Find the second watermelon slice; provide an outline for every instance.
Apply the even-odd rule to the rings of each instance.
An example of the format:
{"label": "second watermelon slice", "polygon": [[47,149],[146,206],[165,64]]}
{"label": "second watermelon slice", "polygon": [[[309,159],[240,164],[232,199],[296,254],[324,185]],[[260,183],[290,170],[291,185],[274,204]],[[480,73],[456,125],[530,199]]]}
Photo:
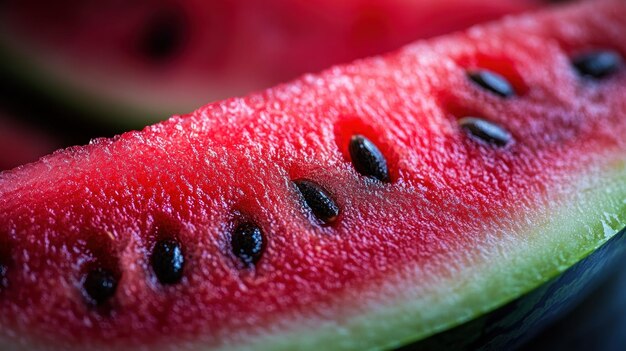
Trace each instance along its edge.
{"label": "second watermelon slice", "polygon": [[111,123],[137,128],[149,121],[162,120],[175,113],[186,113],[209,101],[248,93],[335,64],[395,49],[414,40],[465,28],[470,25],[539,7],[540,0],[427,0],[392,0],[309,1],[291,0],[244,1],[169,0],[157,2],[146,0],[129,2],[9,0],[0,3],[0,59],[5,71],[16,79],[31,82],[30,86],[65,103],[88,117],[98,116]]}

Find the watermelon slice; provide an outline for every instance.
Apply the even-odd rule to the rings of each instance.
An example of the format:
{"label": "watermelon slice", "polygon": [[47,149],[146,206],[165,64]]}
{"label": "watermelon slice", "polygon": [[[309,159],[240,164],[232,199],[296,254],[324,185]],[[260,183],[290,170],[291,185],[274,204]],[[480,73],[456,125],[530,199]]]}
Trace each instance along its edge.
{"label": "watermelon slice", "polygon": [[[519,297],[518,307],[498,313],[505,326],[491,339],[469,337],[446,339],[457,346],[501,342],[509,330],[519,340],[519,332],[580,292],[626,244],[618,231],[626,225],[626,31],[626,1],[603,0],[508,19],[435,40],[413,44],[393,54],[336,67],[257,94],[210,104],[193,113],[111,139],[94,140],[90,145],[64,150],[33,164],[0,174],[0,231],[1,235],[0,346],[4,349],[202,350],[215,349],[274,350],[355,350],[389,348],[417,341],[429,342],[443,330],[475,332],[492,322],[489,312]],[[518,311],[529,311],[522,320],[519,324]]]}
{"label": "watermelon slice", "polygon": [[162,120],[174,113],[188,112],[210,100],[216,100],[271,86],[307,72],[316,71],[334,64],[388,51],[414,40],[464,28],[490,19],[539,7],[541,0],[426,0],[388,0],[314,1],[286,0],[240,1],[169,0],[157,2],[146,0],[127,2],[62,0],[58,1],[22,0],[7,0],[0,3],[0,51],[7,71],[54,96],[88,112],[86,116],[99,115],[134,128],[144,126],[146,121]]}

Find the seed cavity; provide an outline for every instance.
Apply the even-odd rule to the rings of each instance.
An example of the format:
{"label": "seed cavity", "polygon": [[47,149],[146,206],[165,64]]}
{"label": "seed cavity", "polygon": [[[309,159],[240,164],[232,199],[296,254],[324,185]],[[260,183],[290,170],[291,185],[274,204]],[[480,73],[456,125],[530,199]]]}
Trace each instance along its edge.
{"label": "seed cavity", "polygon": [[340,213],[340,209],[326,190],[319,185],[309,180],[296,180],[294,182],[302,196],[306,204],[311,210],[315,217],[325,224],[330,224],[336,220]]}
{"label": "seed cavity", "polygon": [[250,222],[246,222],[237,226],[231,236],[231,246],[233,254],[242,261],[245,265],[250,266],[256,264],[260,259],[264,250],[265,242],[264,236],[262,230],[256,225]]}
{"label": "seed cavity", "polygon": [[607,50],[605,51],[598,51],[582,54],[576,57],[572,60],[572,64],[580,75],[588,78],[599,79],[605,78],[618,71],[619,68],[622,63],[622,58],[617,52]]}
{"label": "seed cavity", "polygon": [[467,73],[468,78],[476,84],[485,89],[501,97],[507,98],[515,95],[515,91],[511,84],[509,83],[507,79],[502,76],[501,75],[491,71],[482,69],[482,70],[471,71]]}
{"label": "seed cavity", "polygon": [[386,160],[380,150],[368,139],[362,135],[354,135],[350,140],[349,151],[352,162],[356,170],[361,174],[368,177],[373,178],[386,183],[390,182],[389,172]]}
{"label": "seed cavity", "polygon": [[154,273],[161,284],[166,285],[172,285],[180,282],[183,276],[185,261],[181,245],[177,240],[171,239],[157,241],[153,249],[151,257],[151,263]]}
{"label": "seed cavity", "polygon": [[114,274],[110,270],[99,267],[89,271],[84,279],[83,286],[85,292],[94,304],[101,305],[108,301],[115,293],[117,287],[118,281]]}
{"label": "seed cavity", "polygon": [[510,133],[502,127],[495,123],[481,118],[473,117],[465,117],[458,120],[460,126],[473,137],[487,143],[502,147],[508,145],[513,139]]}

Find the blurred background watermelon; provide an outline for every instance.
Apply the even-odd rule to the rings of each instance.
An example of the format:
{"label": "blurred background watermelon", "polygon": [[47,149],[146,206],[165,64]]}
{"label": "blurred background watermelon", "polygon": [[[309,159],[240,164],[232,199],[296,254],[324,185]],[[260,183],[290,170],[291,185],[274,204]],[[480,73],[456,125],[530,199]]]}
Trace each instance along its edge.
{"label": "blurred background watermelon", "polygon": [[15,119],[20,119],[21,129],[38,129],[19,138],[23,144],[10,143],[12,149],[38,143],[33,135],[52,135],[59,143],[41,143],[32,156],[3,164],[4,168],[35,159],[38,153],[49,153],[53,147],[85,143],[95,136],[111,136],[130,129],[137,129],[176,114],[187,113],[208,102],[249,93],[337,64],[393,50],[417,39],[426,38],[465,28],[471,25],[544,6],[545,0],[320,0],[316,1],[296,0],[98,0],[3,0],[0,5],[0,107]]}
{"label": "blurred background watermelon", "polygon": [[61,143],[51,134],[40,128],[20,122],[18,118],[8,116],[0,112],[0,151],[0,170],[10,169],[23,164],[35,161],[41,156],[44,155],[61,146]]}

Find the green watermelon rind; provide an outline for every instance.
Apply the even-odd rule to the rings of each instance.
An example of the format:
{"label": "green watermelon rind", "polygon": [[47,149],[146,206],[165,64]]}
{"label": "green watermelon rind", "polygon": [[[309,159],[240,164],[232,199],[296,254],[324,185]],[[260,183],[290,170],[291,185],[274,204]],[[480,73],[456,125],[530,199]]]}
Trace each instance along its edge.
{"label": "green watermelon rind", "polygon": [[401,349],[414,351],[425,350],[492,350],[515,349],[531,339],[545,327],[565,314],[619,268],[616,264],[622,261],[618,259],[626,254],[626,227],[595,251],[553,279],[519,298],[497,309],[468,322]]}
{"label": "green watermelon rind", "polygon": [[[459,302],[446,306],[425,300],[397,302],[387,308],[351,319],[344,325],[328,324],[314,331],[305,329],[250,339],[251,343],[239,345],[224,345],[223,350],[235,349],[242,350],[313,350],[323,349],[344,350],[388,350],[431,338],[450,338],[448,331],[458,328],[463,331],[462,342],[470,342],[478,337],[488,326],[484,325],[485,317],[494,311],[518,299],[530,296],[531,300],[542,298],[544,290],[550,289],[551,282],[557,281],[569,269],[578,263],[589,268],[581,272],[575,281],[559,290],[557,296],[551,298],[552,303],[574,298],[585,285],[589,284],[608,257],[594,257],[593,254],[626,227],[626,161],[616,161],[601,179],[589,179],[583,176],[577,188],[579,192],[571,195],[576,198],[565,202],[565,206],[546,213],[543,225],[533,227],[524,236],[539,239],[535,241],[510,243],[520,253],[498,262],[507,269],[473,267],[469,269],[480,272],[482,280],[473,282],[465,292],[455,294],[448,291],[443,295],[449,301],[458,298]],[[534,309],[535,319],[540,320],[543,314],[552,311],[550,304],[540,310]],[[622,251],[626,241],[621,234],[612,251]],[[435,313],[429,322],[419,314],[424,311]],[[501,287],[515,288],[502,294]],[[513,313],[510,324],[518,323]],[[543,268],[542,272],[534,271],[532,267]],[[590,263],[586,265],[582,263],[588,256]],[[509,340],[498,340],[504,344],[508,344]],[[548,253],[563,255],[556,258]]]}

